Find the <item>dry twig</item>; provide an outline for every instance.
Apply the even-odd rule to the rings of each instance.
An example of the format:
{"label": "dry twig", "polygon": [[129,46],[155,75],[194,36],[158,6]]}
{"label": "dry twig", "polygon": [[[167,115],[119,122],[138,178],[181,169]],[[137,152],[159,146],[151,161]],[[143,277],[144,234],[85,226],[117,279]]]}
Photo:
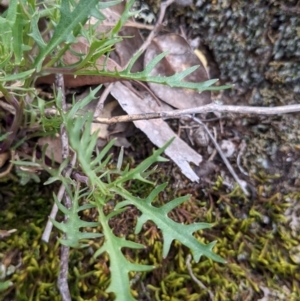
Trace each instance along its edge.
{"label": "dry twig", "polygon": [[[207,113],[211,112],[243,114],[266,115],[276,115],[283,114],[300,112],[300,105],[290,105],[275,107],[262,107],[223,105],[220,105],[215,103],[213,103],[202,106],[188,109],[158,112],[154,112],[142,114],[137,114],[117,116],[110,118],[98,118],[92,122],[98,123],[111,124],[122,122],[130,122],[139,120],[160,119],[158,118],[168,119],[177,118],[181,118],[186,115]],[[52,109],[50,110],[45,110],[45,113],[50,115],[58,113]]]}
{"label": "dry twig", "polygon": [[190,116],[193,120],[199,124],[201,124],[207,133],[209,137],[213,143],[216,149],[221,157],[227,168],[246,196],[249,196],[249,192],[246,189],[246,187],[247,183],[239,178],[235,172],[233,168],[228,160],[224,154],[222,150],[217,142],[213,136],[210,132],[206,125],[199,119],[195,117]]}
{"label": "dry twig", "polygon": [[[132,21],[128,21],[122,26],[125,27],[129,27],[148,30],[153,30],[154,28],[154,26],[152,25],[145,24]],[[117,24],[115,23],[109,22],[105,22],[105,26],[112,27],[113,27]]]}
{"label": "dry twig", "polygon": [[206,286],[198,279],[197,278],[194,274],[192,270],[190,262],[191,260],[191,256],[189,253],[186,260],[186,266],[191,277],[197,284],[200,288],[208,292],[209,295],[211,300],[214,300],[214,293],[213,295],[212,291],[208,290]]}
{"label": "dry twig", "polygon": [[[58,211],[58,208],[56,204],[55,203],[52,207],[51,214],[50,212],[49,218],[41,238],[42,240],[43,241],[47,243],[49,242],[50,235],[52,231],[53,225],[50,219],[50,218],[55,219]],[[60,203],[65,193],[65,186],[62,184],[59,189],[57,196],[57,199]],[[72,155],[71,163],[70,163],[72,167],[73,168],[76,162],[76,159],[77,157],[75,152],[73,156]],[[65,176],[68,177],[71,175],[72,170],[70,167],[66,172]]]}
{"label": "dry twig", "polygon": [[[219,113],[250,114],[255,115],[278,115],[292,113],[296,113],[300,112],[300,104],[280,106],[276,107],[267,107],[245,106],[224,105],[220,105],[215,103],[205,105],[188,109],[168,111],[156,112],[152,112],[141,114],[136,114],[117,116],[109,118],[98,118],[93,120],[94,123],[113,124],[124,122],[130,122],[140,120],[146,120],[163,118],[164,119],[176,119],[181,118],[186,115],[208,113],[210,112]],[[0,106],[14,115],[15,111],[14,108],[10,105],[0,100]],[[50,117],[60,115],[56,109],[45,109],[45,115]],[[39,111],[36,115],[40,116]]]}
{"label": "dry twig", "polygon": [[[70,247],[63,245],[61,245],[60,264],[60,270],[57,282],[58,288],[62,297],[62,301],[72,301],[68,284],[68,277],[69,257],[69,253]],[[62,145],[62,161],[66,160],[70,154],[70,149],[67,132],[64,123],[62,123],[60,129],[60,134]],[[62,74],[56,74],[55,77],[56,90],[61,92],[62,109],[65,114],[67,111],[67,107],[65,93],[64,79]],[[71,208],[72,204],[70,197],[66,191],[64,191],[63,204],[69,209]],[[65,168],[62,173],[65,178],[70,171],[70,174],[72,170],[72,166],[71,168]],[[65,215],[65,221],[67,218]]]}
{"label": "dry twig", "polygon": [[103,110],[104,106],[104,103],[107,97],[110,93],[114,86],[114,83],[111,83],[107,85],[101,95],[97,103],[97,105],[95,109],[94,118],[96,118],[100,115]]}

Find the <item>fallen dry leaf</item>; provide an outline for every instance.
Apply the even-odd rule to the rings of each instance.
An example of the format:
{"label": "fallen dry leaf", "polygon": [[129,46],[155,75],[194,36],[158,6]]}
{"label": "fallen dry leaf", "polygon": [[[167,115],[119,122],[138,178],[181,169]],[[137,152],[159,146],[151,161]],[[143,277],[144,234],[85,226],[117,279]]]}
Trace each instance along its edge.
{"label": "fallen dry leaf", "polygon": [[[129,38],[124,38],[121,42],[116,44],[115,47],[115,51],[113,52],[111,57],[115,59],[118,64],[123,67],[129,62],[133,55],[139,48],[143,43],[143,40],[137,28],[125,27],[121,30],[120,35],[128,37]],[[139,72],[143,70],[143,55],[141,55],[137,60],[133,66],[131,70],[131,72]],[[116,53],[117,57],[113,57]]]}
{"label": "fallen dry leaf", "polygon": [[[179,167],[184,175],[192,181],[198,181],[199,178],[190,166],[190,162],[198,166],[203,157],[190,147],[176,135],[166,122],[161,119],[155,119],[153,120],[146,120],[134,121],[135,126],[143,131],[153,143],[159,147],[161,147],[172,138],[176,137],[172,144],[167,148],[165,152]],[[142,113],[165,110],[165,107],[159,107],[153,99],[149,96],[142,99],[121,83],[117,82],[112,89],[111,93],[118,101],[124,110],[129,114],[142,114]]]}
{"label": "fallen dry leaf", "polygon": [[[155,38],[145,52],[144,61],[144,67],[146,67],[156,56],[165,51],[169,51],[169,53],[156,65],[151,73],[152,76],[170,76],[183,71],[190,67],[200,64],[199,68],[185,78],[184,81],[195,82],[202,82],[209,79],[207,72],[200,61],[184,38],[176,34],[167,34]],[[200,106],[211,102],[210,93],[211,92],[207,91],[201,93],[192,90],[176,88],[150,83],[147,84],[158,97],[173,107],[180,109],[185,109]]]}
{"label": "fallen dry leaf", "polygon": [[42,149],[46,144],[48,145],[45,152],[45,155],[52,160],[52,158],[55,162],[60,163],[62,163],[62,149],[61,138],[58,136],[45,136],[47,137],[42,137],[38,139],[38,144]]}

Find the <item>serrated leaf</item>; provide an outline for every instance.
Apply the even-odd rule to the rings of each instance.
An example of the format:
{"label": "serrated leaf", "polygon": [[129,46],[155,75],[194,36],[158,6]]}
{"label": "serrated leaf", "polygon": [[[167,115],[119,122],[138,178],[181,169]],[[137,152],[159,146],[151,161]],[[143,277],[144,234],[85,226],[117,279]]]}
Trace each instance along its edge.
{"label": "serrated leaf", "polygon": [[[92,167],[93,166],[97,164],[100,164],[102,160],[103,160],[105,156],[108,156],[108,160],[111,156],[107,153],[110,151],[114,144],[115,140],[113,138],[101,151],[97,156],[96,159],[91,162]],[[106,158],[106,160],[103,162],[105,166],[108,163]]]}
{"label": "serrated leaf", "polygon": [[149,271],[155,267],[147,265],[134,264],[128,261],[122,252],[122,248],[140,249],[145,247],[140,244],[115,236],[109,226],[108,222],[111,215],[105,216],[101,210],[99,213],[100,214],[99,219],[102,225],[103,229],[103,233],[106,238],[104,244],[94,255],[95,258],[106,251],[110,258],[110,264],[111,282],[109,286],[106,291],[111,292],[115,294],[115,301],[138,301],[134,299],[130,291],[130,284],[129,277],[128,273],[132,271],[140,271],[138,272]]}
{"label": "serrated leaf", "polygon": [[[80,70],[75,72],[76,75],[101,76],[111,77],[121,79],[134,80],[143,81],[156,84],[167,85],[171,86],[174,88],[184,88],[194,90],[201,92],[206,91],[211,91],[222,90],[232,88],[232,85],[216,86],[211,86],[213,81],[217,83],[218,79],[215,79],[198,83],[189,82],[174,80],[174,76],[148,76],[145,71],[134,73],[128,73],[128,70],[118,71],[112,72],[97,70]],[[181,72],[175,75],[179,75],[181,78]]]}
{"label": "serrated leaf", "polygon": [[215,242],[206,245],[197,240],[193,235],[193,232],[211,227],[213,225],[206,223],[196,223],[189,225],[180,224],[175,222],[168,217],[169,211],[186,200],[186,198],[179,198],[171,201],[165,205],[159,208],[155,207],[151,204],[159,193],[165,188],[165,184],[162,184],[154,189],[146,199],[142,200],[133,196],[127,191],[115,188],[114,191],[125,198],[125,201],[118,204],[117,208],[121,208],[130,204],[135,206],[143,213],[138,219],[135,233],[137,234],[141,230],[142,226],[146,221],[151,220],[156,224],[163,234],[163,258],[168,255],[171,244],[174,239],[191,249],[195,261],[198,262],[203,255],[218,262],[224,263],[225,261],[219,256],[212,251]]}
{"label": "serrated leaf", "polygon": [[104,235],[101,233],[85,232],[81,232],[79,228],[92,227],[90,228],[99,226],[99,222],[91,222],[83,221],[78,214],[81,210],[85,210],[91,206],[79,206],[79,200],[87,194],[79,190],[79,187],[76,186],[74,195],[69,195],[72,202],[72,207],[69,209],[59,202],[55,194],[54,199],[58,207],[65,215],[68,221],[60,223],[52,219],[51,220],[55,227],[56,227],[60,230],[66,234],[66,238],[60,240],[61,243],[67,246],[74,248],[79,248],[86,247],[80,241],[83,239],[89,239],[98,238]]}
{"label": "serrated leaf", "polygon": [[[11,42],[12,32],[11,30],[8,22],[7,19],[0,17],[0,21],[1,43],[1,47],[3,47],[3,54],[5,54],[10,57],[11,55]],[[3,64],[3,62],[0,63]],[[5,62],[5,59],[4,60]]]}
{"label": "serrated leaf", "polygon": [[130,10],[135,1],[136,0],[131,0],[127,2],[126,3],[126,4],[123,12],[119,20],[112,30],[112,37],[115,37],[119,31],[120,31],[127,20],[131,15],[130,12]]}
{"label": "serrated leaf", "polygon": [[25,79],[32,74],[35,70],[36,69],[31,69],[29,70],[15,74],[9,75],[2,77],[0,77],[0,82],[3,82],[12,81]]}
{"label": "serrated leaf", "polygon": [[9,3],[7,14],[6,19],[7,17],[7,19],[11,25],[12,26],[15,22],[17,18],[17,14],[18,0],[11,0]]}
{"label": "serrated leaf", "polygon": [[81,110],[93,100],[96,98],[96,93],[101,89],[101,85],[93,89],[91,89],[89,94],[86,97],[79,101],[73,104],[71,110],[67,113],[66,118],[69,119],[74,119],[79,110]]}
{"label": "serrated leaf", "polygon": [[101,176],[96,175],[103,170],[109,161],[111,156],[107,154],[114,144],[114,140],[110,141],[98,155],[93,160],[93,153],[97,144],[98,136],[97,132],[91,133],[91,127],[93,120],[93,115],[91,111],[82,116],[76,117],[77,113],[81,109],[94,98],[95,94],[98,90],[98,88],[91,91],[88,96],[78,103],[74,104],[73,108],[66,114],[64,114],[64,118],[69,136],[69,141],[72,148],[77,154],[78,159],[83,171],[88,177],[92,187],[97,187],[102,193],[102,194],[107,196],[108,191],[106,191],[104,183],[102,183],[101,179],[108,175],[108,171],[103,171]]}
{"label": "serrated leaf", "polygon": [[[0,141],[3,141],[9,137],[10,133],[8,132],[9,133],[4,133],[4,134],[0,136]],[[12,163],[14,163],[13,161]]]}
{"label": "serrated leaf", "polygon": [[[61,0],[60,12],[61,16],[59,22],[55,28],[53,35],[51,39],[48,43],[46,48],[41,51],[35,61],[34,65],[37,69],[38,73],[42,67],[42,63],[46,57],[48,55],[59,45],[69,39],[71,35],[77,35],[78,28],[80,30],[80,25],[84,25],[87,19],[91,14],[92,10],[95,8],[99,1],[97,0],[90,0],[88,1],[84,0],[80,0],[76,5],[73,11],[70,10],[69,0]],[[73,32],[76,31],[76,33]]]}
{"label": "serrated leaf", "polygon": [[[56,181],[62,181],[64,184],[66,181],[65,177],[62,176],[62,172],[66,166],[67,166],[69,162],[69,158],[68,158],[62,162],[58,169],[49,169],[48,171],[51,175],[51,176],[44,184],[44,185],[48,185]],[[47,145],[43,149],[43,156],[45,156],[45,152]]]}
{"label": "serrated leaf", "polygon": [[153,163],[158,162],[166,162],[169,160],[160,156],[165,150],[172,142],[174,138],[169,141],[162,147],[154,151],[152,155],[143,161],[136,167],[130,171],[125,173],[124,174],[123,172],[121,177],[115,181],[115,184],[118,185],[132,179],[135,179],[143,181],[149,183],[151,183],[142,176],[143,172],[147,170]]}
{"label": "serrated leaf", "polygon": [[[116,37],[114,38],[103,38],[100,40],[94,40],[90,43],[88,52],[82,60],[78,63],[74,64],[74,68],[76,68],[76,70],[80,70],[82,68],[86,68],[90,65],[96,63],[99,58],[103,56],[107,53],[110,52],[115,44],[121,41],[121,38]],[[79,56],[83,54],[77,53],[78,54],[75,54]]]}
{"label": "serrated leaf", "polygon": [[168,51],[164,51],[166,52],[163,52],[155,57],[147,66],[144,71],[141,72],[141,75],[143,75],[147,77],[150,77],[148,76],[154,68],[168,53]]}
{"label": "serrated leaf", "polygon": [[101,21],[105,20],[105,16],[97,9],[93,8],[91,11],[90,15],[94,17],[100,21]]}
{"label": "serrated leaf", "polygon": [[187,76],[192,73],[199,68],[199,65],[194,66],[190,67],[179,73],[174,74],[173,76],[170,76],[169,81],[171,88],[173,83],[176,84],[178,84],[183,79]]}
{"label": "serrated leaf", "polygon": [[115,0],[117,1],[102,2],[103,1],[99,2],[98,7],[98,9],[101,9],[99,10],[103,9],[108,8],[112,6],[116,5],[122,2],[122,0]]}
{"label": "serrated leaf", "polygon": [[142,51],[135,53],[128,63],[127,68],[124,70],[129,74],[133,66],[139,57],[141,56],[142,52]]}
{"label": "serrated leaf", "polygon": [[78,210],[79,211],[81,211],[89,209],[95,208],[95,205],[88,203],[89,204],[85,204],[79,207]]}
{"label": "serrated leaf", "polygon": [[[94,167],[92,163],[92,153],[95,149],[97,142],[98,137],[97,132],[91,133],[91,126],[93,118],[93,114],[91,112],[71,120],[67,115],[66,120],[67,121],[66,125],[69,135],[69,141],[72,148],[77,154],[77,157],[84,173],[89,179],[89,181],[92,187],[97,187],[101,191],[103,195],[106,195],[107,193],[105,186],[97,175],[95,171],[98,169]],[[98,156],[96,160],[100,161]],[[109,144],[109,148],[113,145]],[[102,156],[101,152],[99,156]]]}
{"label": "serrated leaf", "polygon": [[[10,60],[12,56],[12,53],[7,53],[7,55],[1,58],[3,60],[1,61],[0,62],[0,69],[4,68],[6,65],[7,67],[7,65]],[[1,29],[0,27],[0,31],[1,33]]]}
{"label": "serrated leaf", "polygon": [[[39,167],[37,168],[41,167],[41,164],[35,162],[23,161],[13,161],[11,162],[15,165],[23,166],[32,167]],[[1,142],[1,138],[0,140]]]}
{"label": "serrated leaf", "polygon": [[11,23],[12,35],[12,45],[14,56],[15,64],[20,64],[22,59],[23,49],[23,28],[25,20],[24,19],[22,13],[19,8],[19,4],[17,7],[17,12],[18,16],[16,18],[14,23],[10,22]]}
{"label": "serrated leaf", "polygon": [[44,40],[41,35],[40,32],[38,25],[38,24],[40,17],[39,12],[32,17],[31,24],[31,33],[28,34],[28,36],[32,37],[37,44],[41,51],[42,50],[48,45],[44,42]]}

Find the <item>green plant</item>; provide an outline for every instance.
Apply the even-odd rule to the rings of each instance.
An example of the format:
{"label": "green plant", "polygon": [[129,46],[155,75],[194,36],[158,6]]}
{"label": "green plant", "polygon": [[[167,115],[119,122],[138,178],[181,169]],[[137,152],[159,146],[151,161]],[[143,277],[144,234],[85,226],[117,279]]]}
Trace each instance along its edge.
{"label": "green plant", "polygon": [[[57,205],[67,218],[66,222],[62,223],[52,220],[53,224],[66,235],[59,240],[62,244],[74,248],[87,247],[90,239],[104,238],[103,246],[94,254],[95,258],[105,252],[109,253],[111,281],[107,291],[115,294],[116,300],[135,300],[130,291],[129,272],[139,272],[152,270],[152,266],[136,264],[129,261],[122,252],[122,248],[141,249],[145,246],[115,235],[109,221],[132,205],[142,212],[137,218],[135,233],[138,234],[147,220],[152,220],[161,231],[164,240],[162,256],[167,257],[172,240],[177,240],[190,249],[197,263],[202,255],[220,262],[225,261],[212,251],[215,242],[205,245],[192,236],[195,231],[212,227],[206,223],[196,223],[188,225],[179,224],[167,217],[170,211],[188,199],[188,196],[177,198],[158,208],[151,205],[167,184],[157,186],[146,178],[154,171],[149,169],[154,163],[167,161],[161,155],[172,141],[156,151],[147,159],[131,170],[128,165],[122,169],[122,153],[119,157],[117,168],[112,169],[108,166],[112,159],[108,153],[113,144],[113,140],[101,152],[96,154],[97,132],[91,134],[92,114],[88,113],[81,116],[79,112],[93,99],[99,88],[90,91],[89,95],[79,102],[73,104],[72,109],[64,113],[61,93],[56,94],[56,107],[60,114],[49,119],[43,116],[44,106],[48,105],[37,96],[33,85],[36,79],[51,72],[78,75],[100,75],[122,80],[137,80],[163,84],[175,87],[194,89],[199,91],[220,89],[223,87],[211,87],[217,80],[212,80],[202,83],[182,82],[183,78],[195,70],[196,66],[169,77],[155,77],[149,75],[152,69],[167,53],[162,53],[153,60],[143,72],[131,73],[131,69],[140,54],[134,55],[127,67],[121,71],[100,70],[94,66],[98,58],[109,53],[121,39],[117,34],[131,14],[129,10],[134,1],[132,0],[127,3],[123,14],[113,29],[105,35],[98,37],[94,28],[85,29],[84,25],[91,14],[101,22],[105,19],[100,10],[115,4],[120,1],[100,2],[98,0],[84,1],[65,0],[43,3],[36,1],[12,0],[7,10],[0,18],[0,64],[0,91],[8,104],[14,108],[14,121],[6,126],[0,136],[0,152],[4,152],[11,148],[17,148],[27,137],[18,137],[22,142],[17,142],[20,125],[29,126],[36,122],[40,127],[40,136],[46,123],[55,133],[60,123],[65,126],[71,147],[77,155],[77,162],[81,172],[87,179],[87,183],[83,185],[68,177],[63,172],[69,161],[64,161],[59,169],[49,168],[45,163],[45,147],[41,159],[34,162],[30,160],[18,161],[14,164],[47,170],[51,175],[46,184],[58,181],[64,184],[67,194],[73,202],[70,209],[59,202],[55,193],[54,198]],[[89,52],[72,66],[63,66],[62,57],[79,36],[84,36],[90,43]],[[128,182],[137,180],[151,184],[155,187],[145,199],[134,196],[127,188]],[[83,210],[97,210],[98,221],[86,222],[80,218]],[[48,19],[46,28],[40,33],[39,20]],[[47,43],[45,38],[51,30],[54,32]],[[92,231],[80,231],[89,227]],[[32,100],[27,102],[28,97]]]}

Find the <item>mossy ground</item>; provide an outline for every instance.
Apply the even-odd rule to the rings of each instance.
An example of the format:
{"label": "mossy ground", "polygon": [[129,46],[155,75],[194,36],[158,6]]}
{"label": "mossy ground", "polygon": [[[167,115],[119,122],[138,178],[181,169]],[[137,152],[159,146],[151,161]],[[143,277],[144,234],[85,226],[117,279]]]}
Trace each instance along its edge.
{"label": "mossy ground", "polygon": [[[179,195],[190,194],[191,198],[171,213],[171,217],[178,222],[185,223],[200,222],[209,222],[214,224],[214,228],[195,234],[197,238],[206,243],[216,240],[217,244],[214,250],[226,260],[227,264],[218,264],[203,257],[199,263],[191,263],[194,276],[206,286],[207,290],[199,287],[189,274],[186,263],[188,250],[177,242],[173,243],[171,252],[167,258],[162,258],[162,242],[159,230],[150,222],[145,225],[143,233],[137,236],[133,234],[136,216],[140,213],[133,207],[111,221],[115,233],[147,245],[146,250],[135,252],[123,250],[133,261],[158,266],[153,272],[142,274],[132,274],[132,286],[138,300],[184,300],[188,301],[210,300],[209,291],[214,295],[214,300],[257,300],[265,295],[264,291],[269,290],[269,300],[299,300],[300,288],[299,255],[293,251],[299,244],[299,237],[290,227],[287,214],[289,208],[300,201],[300,193],[283,194],[274,192],[271,176],[257,176],[260,181],[256,188],[256,194],[251,201],[246,199],[238,188],[229,193],[222,183],[221,177],[211,188],[203,189],[203,184],[192,184],[183,178],[170,162],[160,167],[152,177],[157,183],[168,181],[169,185],[154,205],[158,206]],[[3,300],[61,300],[56,285],[59,263],[59,248],[56,238],[59,233],[55,231],[48,245],[41,242],[41,235],[53,202],[49,190],[39,184],[33,185],[19,186],[17,182],[7,182],[5,186],[10,195],[4,194],[4,209],[0,214],[2,230],[16,228],[18,232],[0,240],[1,262],[9,269],[15,267],[15,271],[4,279],[13,281],[13,286],[0,294]],[[69,282],[73,300],[114,300],[104,291],[109,283],[109,266],[108,255],[93,260],[92,255],[101,244],[101,239],[92,243],[88,249],[70,251],[70,275]],[[140,196],[147,195],[152,187],[145,184],[131,183],[131,190]],[[90,213],[83,218],[94,218]]]}

